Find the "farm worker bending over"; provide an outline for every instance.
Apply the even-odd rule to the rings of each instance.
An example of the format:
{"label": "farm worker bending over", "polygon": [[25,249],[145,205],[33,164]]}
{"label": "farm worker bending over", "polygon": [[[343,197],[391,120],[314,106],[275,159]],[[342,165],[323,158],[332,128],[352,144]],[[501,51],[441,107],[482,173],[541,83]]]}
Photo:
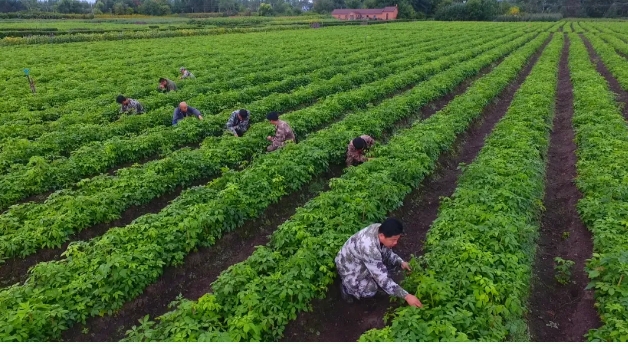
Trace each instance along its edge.
{"label": "farm worker bending over", "polygon": [[193,79],[196,77],[184,67],[180,67],[180,72],[182,75],[178,78],[183,79],[189,78]]}
{"label": "farm worker bending over", "polygon": [[367,149],[371,147],[375,143],[374,139],[367,135],[360,135],[362,136],[353,139],[348,145],[346,161],[347,167],[352,166],[356,166],[368,160],[368,159],[364,154]]}
{"label": "farm worker bending over", "polygon": [[375,296],[380,288],[388,294],[405,299],[410,306],[422,307],[420,300],[403,289],[390,278],[388,268],[398,266],[406,270],[411,271],[410,265],[393,252],[391,248],[396,245],[403,230],[402,224],[397,219],[388,218],[381,224],[375,223],[361,230],[348,239],[334,260],[341,279],[341,293],[343,300],[349,303],[353,303],[353,298],[369,298]]}
{"label": "farm worker bending over", "polygon": [[176,91],[177,89],[177,87],[175,83],[171,80],[164,78],[160,78],[159,81],[159,89],[165,91],[163,92]]}
{"label": "farm worker bending over", "polygon": [[275,137],[269,136],[266,138],[273,143],[267,147],[267,151],[271,152],[283,146],[286,141],[291,141],[295,142],[295,136],[289,124],[284,121],[278,119],[278,113],[272,112],[267,115],[267,119],[271,122],[270,123],[276,126]]}
{"label": "farm worker bending over", "polygon": [[127,98],[126,97],[122,95],[118,95],[116,99],[117,104],[118,103],[122,105],[121,106],[120,113],[124,113],[132,115],[135,114],[140,114],[144,113],[144,109],[142,105],[136,100],[135,99]]}
{"label": "farm worker bending over", "polygon": [[240,109],[232,112],[230,117],[227,122],[226,127],[229,132],[233,133],[233,135],[238,137],[242,137],[244,133],[248,130],[249,126],[249,116],[250,114],[248,110],[244,109]]}
{"label": "farm worker bending over", "polygon": [[197,117],[200,120],[204,119],[203,118],[200,111],[192,107],[188,106],[186,102],[181,102],[177,108],[174,111],[172,123],[175,126],[178,122],[186,117],[193,116]]}

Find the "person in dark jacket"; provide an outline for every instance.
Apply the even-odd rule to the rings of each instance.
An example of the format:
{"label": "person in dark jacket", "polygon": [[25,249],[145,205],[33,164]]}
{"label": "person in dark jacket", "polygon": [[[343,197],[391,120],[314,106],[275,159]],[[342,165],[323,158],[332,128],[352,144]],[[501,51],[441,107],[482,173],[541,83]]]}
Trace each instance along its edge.
{"label": "person in dark jacket", "polygon": [[241,109],[232,112],[226,124],[226,129],[234,135],[238,137],[242,137],[249,127],[249,118],[250,112],[245,109]]}
{"label": "person in dark jacket", "polygon": [[172,124],[175,125],[181,120],[187,117],[193,116],[198,118],[199,120],[203,120],[203,118],[200,111],[192,107],[188,106],[186,102],[181,102],[178,107],[174,110]]}
{"label": "person in dark jacket", "polygon": [[163,91],[164,92],[176,91],[177,89],[177,87],[175,83],[171,80],[164,78],[160,78],[159,81],[159,89]]}

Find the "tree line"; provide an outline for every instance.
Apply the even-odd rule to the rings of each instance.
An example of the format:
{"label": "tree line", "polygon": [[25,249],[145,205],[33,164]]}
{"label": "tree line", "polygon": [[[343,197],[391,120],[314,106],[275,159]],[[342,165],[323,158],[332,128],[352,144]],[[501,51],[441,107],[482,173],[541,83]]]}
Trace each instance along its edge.
{"label": "tree line", "polygon": [[102,14],[125,15],[136,13],[150,15],[166,15],[174,13],[221,13],[225,15],[245,14],[274,15],[298,15],[310,11],[323,14],[331,13],[334,9],[351,8],[379,8],[397,5],[399,9],[399,19],[416,19],[433,18],[447,20],[491,20],[496,16],[513,12],[514,6],[519,11],[527,13],[559,13],[567,17],[628,17],[628,0],[455,0],[278,0],[97,0],[94,4],[81,0],[0,0],[0,13],[13,12],[47,12],[85,14]]}

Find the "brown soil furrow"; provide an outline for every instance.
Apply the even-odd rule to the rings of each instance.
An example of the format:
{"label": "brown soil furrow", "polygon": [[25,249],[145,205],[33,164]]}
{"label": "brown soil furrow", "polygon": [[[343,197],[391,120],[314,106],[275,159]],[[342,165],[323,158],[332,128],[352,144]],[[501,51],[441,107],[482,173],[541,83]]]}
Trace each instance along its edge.
{"label": "brown soil furrow", "polygon": [[588,39],[585,36],[581,35],[580,36],[583,40],[586,47],[589,53],[592,63],[595,65],[598,72],[600,74],[605,78],[611,90],[615,95],[616,101],[623,106],[621,106],[622,113],[625,119],[628,120],[628,92],[623,89],[616,78],[612,74],[604,64],[599,56],[593,47]]}
{"label": "brown soil furrow", "polygon": [[[533,340],[545,342],[558,341],[585,341],[584,336],[588,330],[599,326],[600,320],[594,306],[593,292],[585,289],[589,281],[584,270],[586,260],[591,257],[593,247],[590,233],[580,219],[576,207],[582,196],[575,184],[577,159],[572,124],[573,110],[573,91],[569,73],[568,58],[570,41],[566,36],[559,67],[557,95],[554,120],[550,140],[546,170],[546,184],[544,201],[545,211],[542,217],[532,284],[528,322]],[[555,278],[554,257],[575,261],[568,284],[560,285]]]}
{"label": "brown soil furrow", "polygon": [[[406,197],[403,206],[389,214],[404,223],[404,236],[395,249],[396,253],[406,260],[410,259],[411,255],[421,255],[423,244],[430,226],[437,216],[441,197],[451,196],[456,187],[458,178],[461,172],[458,167],[461,163],[468,164],[473,161],[483,146],[485,138],[506,112],[516,92],[532,69],[548,41],[531,59],[515,80],[488,106],[484,110],[479,120],[475,121],[467,132],[459,137],[452,151],[441,156],[438,162],[438,167],[432,176],[424,181],[421,185]],[[348,304],[341,300],[339,289],[340,281],[336,279],[334,285],[328,289],[327,297],[322,300],[314,300],[312,304],[313,312],[299,314],[296,320],[290,323],[286,328],[284,341],[355,341],[366,331],[373,328],[381,328],[385,325],[383,318],[388,308],[393,304],[388,296],[378,296]],[[432,109],[432,115],[447,104],[442,104],[439,108]]]}
{"label": "brown soil furrow", "polygon": [[[147,204],[139,206],[132,206],[123,213],[119,219],[107,223],[103,223],[92,226],[73,235],[59,248],[52,248],[42,249],[33,254],[23,258],[16,257],[8,259],[0,267],[0,287],[4,287],[16,283],[23,283],[28,276],[28,270],[37,263],[61,259],[61,255],[66,249],[69,244],[76,241],[87,241],[102,235],[112,228],[126,226],[139,217],[146,214],[159,212],[173,200],[179,196],[184,188],[178,186],[174,191],[161,196],[152,200]],[[210,179],[204,179],[193,183],[193,186],[202,185],[208,183]]]}

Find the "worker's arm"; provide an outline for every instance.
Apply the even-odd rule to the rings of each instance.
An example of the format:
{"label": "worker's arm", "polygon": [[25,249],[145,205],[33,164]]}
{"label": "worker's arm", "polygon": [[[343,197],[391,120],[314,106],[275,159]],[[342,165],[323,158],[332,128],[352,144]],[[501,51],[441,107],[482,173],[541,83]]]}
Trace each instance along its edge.
{"label": "worker's arm", "polygon": [[227,122],[226,126],[227,130],[234,134],[234,135],[238,135],[237,134],[235,126],[235,119],[237,115],[236,112],[233,112]]}
{"label": "worker's arm", "polygon": [[364,263],[370,274],[377,284],[381,288],[390,295],[394,295],[401,298],[405,298],[409,293],[402,288],[396,283],[388,276],[388,271],[383,261],[374,257],[370,256],[365,259]]}
{"label": "worker's arm", "polygon": [[382,247],[382,259],[390,265],[397,266],[401,266],[403,259],[393,252],[390,248],[386,247]]}
{"label": "worker's arm", "polygon": [[173,114],[172,125],[176,125],[179,119],[179,117],[178,119],[177,109],[175,109]]}

